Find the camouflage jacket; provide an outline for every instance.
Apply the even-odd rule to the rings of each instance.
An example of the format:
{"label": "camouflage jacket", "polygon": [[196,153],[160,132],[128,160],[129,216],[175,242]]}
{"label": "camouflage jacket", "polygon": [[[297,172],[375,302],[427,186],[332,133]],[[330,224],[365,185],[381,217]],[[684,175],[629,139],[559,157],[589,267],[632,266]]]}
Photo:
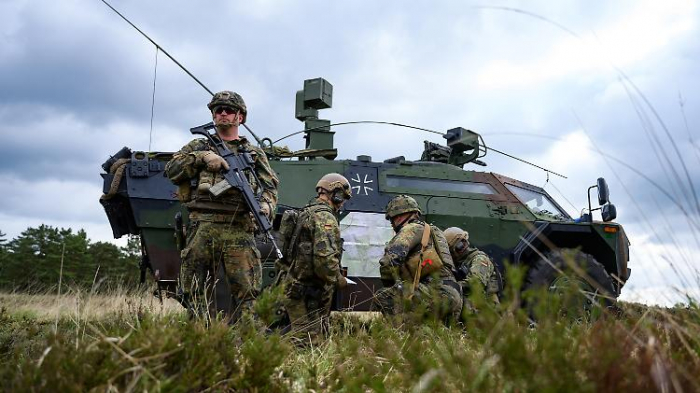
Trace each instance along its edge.
{"label": "camouflage jacket", "polygon": [[288,277],[304,284],[318,286],[336,286],[340,272],[340,261],[342,250],[342,242],[338,220],[330,203],[317,198],[314,202],[306,206],[300,214],[300,222],[296,225],[301,225],[299,234],[295,244],[289,249],[293,257]]}
{"label": "camouflage jacket", "polygon": [[[207,190],[199,186],[190,191],[190,182],[195,178],[197,186],[207,183],[213,185],[224,179],[220,173],[212,173],[206,169],[206,165],[202,159],[205,151],[216,151],[205,138],[192,140],[175,154],[166,166],[165,173],[173,183],[179,186],[181,200],[191,210],[222,212],[234,212],[249,211],[240,192],[233,187],[217,197],[210,194]],[[267,202],[270,206],[270,215],[274,214],[278,197],[277,189],[279,182],[277,175],[271,167],[263,150],[251,144],[245,137],[241,136],[240,139],[226,142],[230,150],[237,153],[244,149],[250,153],[255,163],[255,170],[260,184],[256,184],[253,178],[248,179],[254,192],[261,192],[261,202]]]}
{"label": "camouflage jacket", "polygon": [[[454,259],[456,268],[460,273],[458,275],[460,282],[467,285],[472,278],[477,278],[488,292],[492,292],[493,281],[497,280],[495,268],[489,256],[482,251],[474,247],[469,247],[464,255]],[[499,289],[497,287],[495,291]],[[496,281],[496,286],[498,285]]]}
{"label": "camouflage jacket", "polygon": [[[402,276],[401,271],[406,261],[416,254],[420,253],[421,249],[421,243],[425,222],[418,219],[412,219],[403,225],[395,236],[387,243],[383,257],[379,260],[380,268],[380,276],[385,286],[391,286]],[[431,224],[431,229],[434,233],[435,237],[441,245],[438,245],[437,250],[439,252],[443,265],[438,276],[444,280],[456,280],[453,273],[454,265],[443,232],[438,228]],[[428,244],[432,245],[432,236]]]}

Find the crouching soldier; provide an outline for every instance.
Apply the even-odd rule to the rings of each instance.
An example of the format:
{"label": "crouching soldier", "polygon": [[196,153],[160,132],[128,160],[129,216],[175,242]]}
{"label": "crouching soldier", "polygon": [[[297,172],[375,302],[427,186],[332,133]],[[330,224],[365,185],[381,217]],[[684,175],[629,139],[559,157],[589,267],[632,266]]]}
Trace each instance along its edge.
{"label": "crouching soldier", "polygon": [[386,209],[386,219],[390,221],[396,235],[390,240],[380,261],[380,273],[384,288],[375,293],[374,307],[386,315],[395,315],[418,310],[425,311],[427,315],[446,322],[458,320],[462,306],[461,290],[453,274],[453,263],[446,240],[442,232],[436,226],[428,224],[421,218],[421,211],[416,201],[410,196],[400,195],[390,201]]}
{"label": "crouching soldier", "polygon": [[336,287],[345,287],[347,283],[340,270],[340,261],[342,250],[342,243],[338,220],[338,213],[343,204],[351,197],[350,183],[343,175],[332,173],[322,177],[316,185],[317,197],[299,213],[294,231],[291,237],[291,243],[285,247],[287,251],[286,260],[290,261],[286,276],[283,281],[285,288],[283,303],[291,323],[291,331],[294,337],[299,339],[298,344],[304,345],[310,342],[316,345],[322,338],[322,332],[330,313],[331,304]]}
{"label": "crouching soldier", "polygon": [[498,294],[501,290],[502,282],[499,271],[495,268],[493,263],[487,254],[477,248],[470,246],[468,232],[457,227],[450,227],[444,232],[455,267],[455,275],[462,288],[463,298],[463,315],[467,315],[475,311],[468,299],[474,283],[478,283],[484,290],[488,299],[497,305],[499,302]]}

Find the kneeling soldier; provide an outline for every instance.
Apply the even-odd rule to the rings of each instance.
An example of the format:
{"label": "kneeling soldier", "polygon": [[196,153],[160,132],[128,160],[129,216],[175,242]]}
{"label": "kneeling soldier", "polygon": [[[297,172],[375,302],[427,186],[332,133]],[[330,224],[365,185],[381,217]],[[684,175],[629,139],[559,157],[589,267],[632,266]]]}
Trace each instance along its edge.
{"label": "kneeling soldier", "polygon": [[285,296],[283,302],[291,322],[291,330],[295,337],[301,339],[300,344],[306,344],[308,340],[315,345],[322,337],[322,330],[330,314],[331,304],[336,287],[345,287],[347,282],[340,272],[340,261],[342,249],[342,243],[337,215],[344,202],[351,197],[350,183],[343,175],[332,173],[322,177],[316,185],[317,198],[299,213],[291,243],[285,248],[288,254],[284,256],[290,263],[284,282],[285,288]]}
{"label": "kneeling soldier", "polygon": [[471,290],[470,284],[477,280],[481,285],[485,291],[488,298],[496,304],[499,304],[498,293],[501,288],[501,281],[500,274],[487,254],[477,248],[470,246],[468,232],[457,227],[449,227],[444,233],[448,243],[451,255],[455,265],[455,275],[462,287],[465,313],[473,312],[473,308],[468,300]]}
{"label": "kneeling soldier", "polygon": [[441,231],[436,226],[428,224],[421,218],[421,211],[416,201],[410,196],[400,195],[390,201],[386,209],[386,219],[390,221],[396,234],[386,246],[384,255],[380,261],[380,273],[384,287],[375,294],[374,306],[387,315],[393,315],[422,308],[430,315],[446,322],[458,320],[462,306],[461,290],[453,274],[453,265],[446,239]]}

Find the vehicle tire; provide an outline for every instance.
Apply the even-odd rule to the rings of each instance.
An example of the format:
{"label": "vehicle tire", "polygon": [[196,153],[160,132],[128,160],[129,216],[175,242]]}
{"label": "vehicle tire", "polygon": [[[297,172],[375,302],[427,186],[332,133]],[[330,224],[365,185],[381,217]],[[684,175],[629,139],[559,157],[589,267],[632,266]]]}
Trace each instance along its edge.
{"label": "vehicle tire", "polygon": [[588,320],[595,319],[601,312],[615,303],[616,292],[611,278],[603,266],[591,255],[573,249],[562,249],[552,251],[539,258],[530,266],[526,275],[523,287],[523,303],[532,319],[536,320],[543,315],[559,315],[575,320]]}

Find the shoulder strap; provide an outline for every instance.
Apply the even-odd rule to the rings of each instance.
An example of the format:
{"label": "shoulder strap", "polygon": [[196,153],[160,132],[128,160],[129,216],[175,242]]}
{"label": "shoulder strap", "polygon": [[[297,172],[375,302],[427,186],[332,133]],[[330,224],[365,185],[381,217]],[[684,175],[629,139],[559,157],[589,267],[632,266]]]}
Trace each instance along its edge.
{"label": "shoulder strap", "polygon": [[431,234],[432,239],[434,248],[435,248],[436,254],[440,260],[440,262],[444,264],[444,263],[441,252],[442,251],[439,247],[438,249],[438,242],[434,231],[432,231]]}
{"label": "shoulder strap", "polygon": [[431,234],[431,229],[430,224],[426,223],[425,223],[422,237],[421,242],[421,247],[422,245],[421,251],[425,251],[425,248],[426,250],[428,244],[428,240]]}
{"label": "shoulder strap", "polygon": [[420,280],[423,263],[423,253],[427,248],[429,237],[430,239],[431,229],[430,224],[424,222],[424,227],[421,242],[420,260],[414,276],[413,284],[411,293],[408,298],[411,299]]}

